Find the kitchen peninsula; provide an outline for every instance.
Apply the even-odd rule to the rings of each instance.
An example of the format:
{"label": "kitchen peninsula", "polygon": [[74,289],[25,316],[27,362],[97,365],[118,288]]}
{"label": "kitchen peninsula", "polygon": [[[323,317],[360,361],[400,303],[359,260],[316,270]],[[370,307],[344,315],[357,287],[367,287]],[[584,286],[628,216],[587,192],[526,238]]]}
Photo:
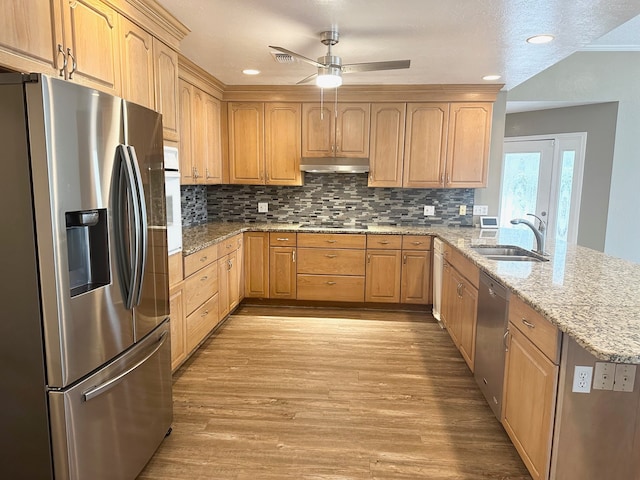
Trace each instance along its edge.
{"label": "kitchen peninsula", "polygon": [[[375,226],[365,228],[327,228],[277,223],[209,223],[183,229],[185,258],[240,234],[245,234],[245,266],[250,260],[246,248],[246,236],[253,232],[288,234],[345,234],[371,237],[380,235],[403,236],[425,235],[438,237],[472,264],[499,280],[511,291],[511,305],[519,305],[517,314],[526,311],[551,327],[557,339],[557,356],[550,361],[551,370],[539,378],[546,382],[544,389],[523,371],[524,389],[531,388],[531,394],[523,400],[521,411],[529,404],[538,409],[544,400],[548,438],[536,439],[537,445],[531,447],[525,432],[518,432],[517,424],[510,432],[509,419],[502,418],[502,422],[534,478],[570,479],[575,478],[635,478],[640,469],[640,461],[631,451],[640,439],[640,418],[637,413],[640,400],[638,373],[631,370],[636,387],[628,391],[601,390],[595,388],[588,394],[572,392],[574,369],[576,365],[594,367],[598,364],[635,366],[640,363],[640,300],[636,297],[640,278],[640,266],[579,246],[549,245],[549,262],[508,262],[490,260],[471,249],[473,245],[510,243],[512,229],[500,230],[496,239],[480,238],[480,229],[449,227]],[[519,330],[514,327],[507,336],[508,355],[517,353],[522,343]],[[530,342],[533,353],[540,355],[534,332]],[[524,358],[537,368],[537,359],[525,353]],[[528,418],[527,424],[535,423],[526,412],[518,412]],[[603,464],[603,458],[618,460]]]}

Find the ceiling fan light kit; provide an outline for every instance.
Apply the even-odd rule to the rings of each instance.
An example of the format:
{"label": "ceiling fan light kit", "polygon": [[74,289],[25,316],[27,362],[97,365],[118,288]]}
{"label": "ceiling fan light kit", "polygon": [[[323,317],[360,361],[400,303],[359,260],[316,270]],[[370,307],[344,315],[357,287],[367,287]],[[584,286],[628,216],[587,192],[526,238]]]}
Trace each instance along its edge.
{"label": "ceiling fan light kit", "polygon": [[332,55],[331,47],[339,42],[339,33],[336,31],[323,31],[320,36],[320,42],[327,46],[327,55],[320,57],[316,61],[299,54],[278,46],[270,46],[268,47],[317,67],[317,73],[309,76],[298,82],[298,84],[306,83],[315,79],[316,85],[322,88],[335,88],[342,85],[342,74],[382,70],[403,69],[410,67],[410,60],[403,60],[379,62],[374,62],[350,64],[343,65],[341,57]]}

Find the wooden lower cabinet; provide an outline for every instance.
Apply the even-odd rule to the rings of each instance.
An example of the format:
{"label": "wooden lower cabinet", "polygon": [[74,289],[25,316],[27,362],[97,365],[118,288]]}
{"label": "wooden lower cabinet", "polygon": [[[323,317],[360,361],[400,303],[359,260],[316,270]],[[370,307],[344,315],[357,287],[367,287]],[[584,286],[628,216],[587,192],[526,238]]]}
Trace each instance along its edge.
{"label": "wooden lower cabinet", "polygon": [[216,294],[208,300],[202,305],[186,317],[186,333],[187,351],[190,352],[198,346],[202,341],[213,329],[217,325],[219,317],[218,314],[218,294]]}
{"label": "wooden lower cabinet", "polygon": [[407,304],[420,304],[427,305],[432,303],[431,260],[431,251],[402,251],[402,258],[401,295],[400,302]]}
{"label": "wooden lower cabinet", "polygon": [[180,364],[187,358],[186,329],[185,304],[184,299],[184,283],[180,282],[170,288],[169,296],[170,318],[171,346],[171,361],[172,371],[175,371]]}
{"label": "wooden lower cabinet", "polygon": [[248,232],[244,234],[244,295],[248,298],[268,298],[269,294],[269,232]]}
{"label": "wooden lower cabinet", "polygon": [[530,472],[534,480],[547,479],[549,474],[552,438],[559,367],[550,360],[510,322],[508,350],[506,356],[505,377],[503,399],[503,425]]}
{"label": "wooden lower cabinet", "polygon": [[269,297],[273,299],[297,299],[296,260],[296,247],[274,247],[270,247],[269,270]]}
{"label": "wooden lower cabinet", "polygon": [[445,261],[443,271],[441,318],[451,337],[472,372],[474,368],[476,327],[477,321],[477,309],[478,289],[449,263]]}
{"label": "wooden lower cabinet", "polygon": [[367,250],[365,301],[370,302],[400,303],[401,281],[401,250]]}
{"label": "wooden lower cabinet", "polygon": [[297,299],[302,300],[341,301],[348,302],[363,302],[365,295],[365,276],[318,275],[306,274],[297,274]]}

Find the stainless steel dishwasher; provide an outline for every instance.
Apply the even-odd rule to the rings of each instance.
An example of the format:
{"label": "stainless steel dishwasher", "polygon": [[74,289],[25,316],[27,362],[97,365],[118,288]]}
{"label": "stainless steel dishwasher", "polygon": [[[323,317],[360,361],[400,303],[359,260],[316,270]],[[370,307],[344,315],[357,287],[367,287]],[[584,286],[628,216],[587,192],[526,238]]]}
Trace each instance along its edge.
{"label": "stainless steel dishwasher", "polygon": [[478,316],[477,321],[474,372],[475,379],[493,411],[496,416],[500,421],[505,357],[505,350],[504,339],[508,318],[509,290],[487,274],[481,271],[478,298]]}

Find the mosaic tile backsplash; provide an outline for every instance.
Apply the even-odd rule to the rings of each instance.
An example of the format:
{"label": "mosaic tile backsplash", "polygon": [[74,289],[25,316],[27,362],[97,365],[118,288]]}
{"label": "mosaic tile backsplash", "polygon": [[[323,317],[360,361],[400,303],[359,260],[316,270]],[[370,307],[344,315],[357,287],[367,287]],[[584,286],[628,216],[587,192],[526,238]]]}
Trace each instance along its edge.
{"label": "mosaic tile backsplash", "polygon": [[[471,207],[474,200],[474,189],[423,189],[371,188],[367,186],[367,174],[321,174],[305,173],[305,185],[298,187],[234,185],[182,186],[182,213],[184,226],[192,226],[211,221],[241,221],[245,222],[304,223],[315,225],[360,227],[370,225],[411,225],[420,226],[443,225],[472,225]],[[436,216],[425,217],[423,213],[423,205],[435,205]],[[257,202],[268,202],[268,213],[257,213]],[[460,205],[466,205],[469,214],[462,216],[458,215]]]}

